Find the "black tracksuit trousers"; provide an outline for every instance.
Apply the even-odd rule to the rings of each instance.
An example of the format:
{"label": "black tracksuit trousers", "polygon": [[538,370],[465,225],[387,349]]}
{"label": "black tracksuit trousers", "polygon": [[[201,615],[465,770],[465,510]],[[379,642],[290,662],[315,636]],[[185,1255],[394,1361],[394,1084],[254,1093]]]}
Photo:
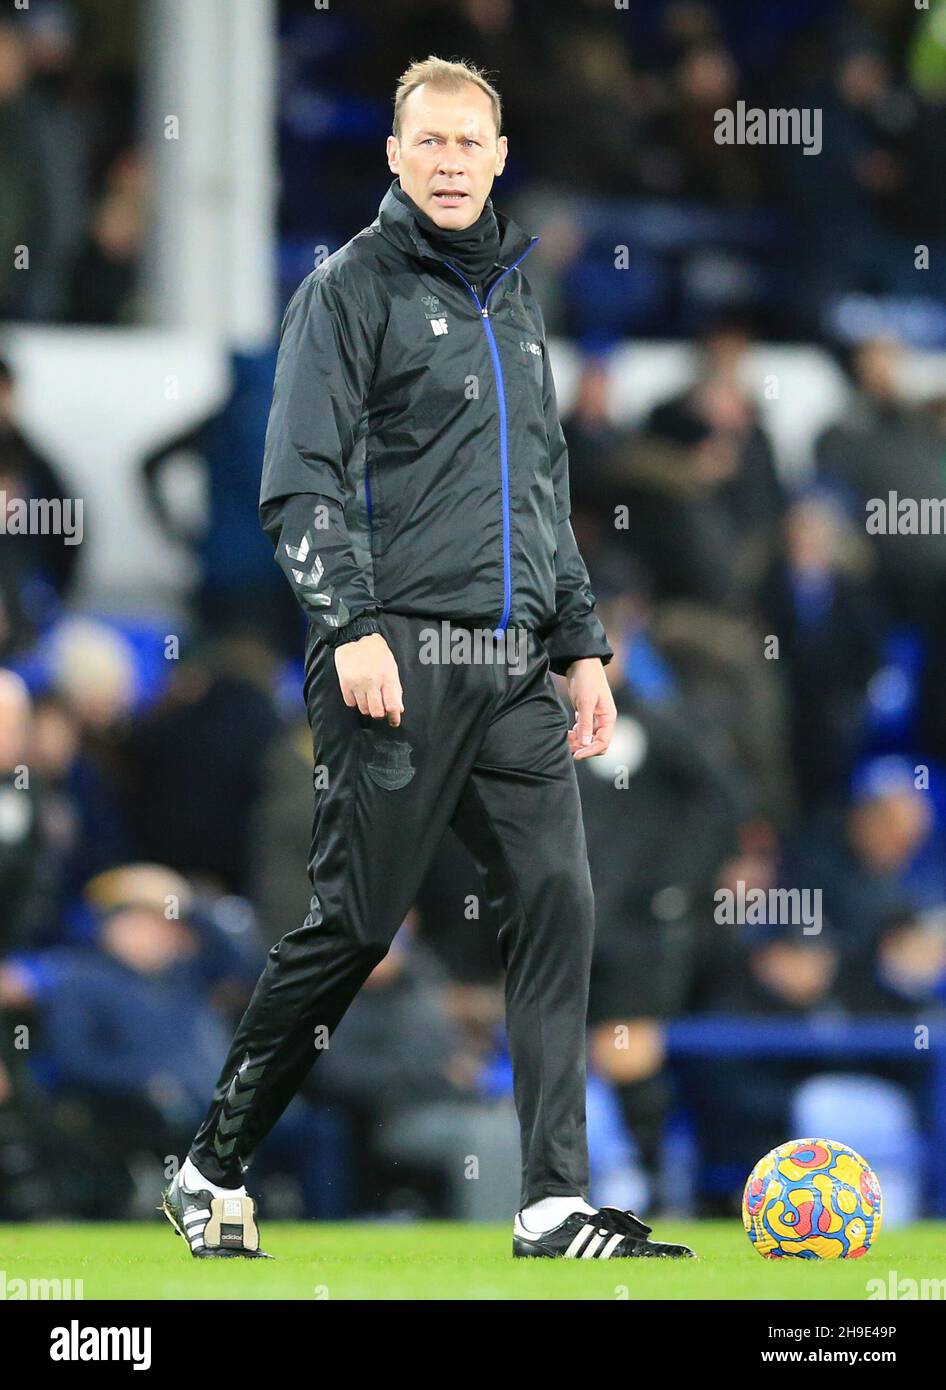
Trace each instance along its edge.
{"label": "black tracksuit trousers", "polygon": [[522,1205],[549,1195],[587,1194],[588,1174],[585,1122],[585,1026],[593,931],[593,901],[575,772],[567,740],[568,719],[556,695],[543,643],[529,633],[527,661],[484,664],[422,663],[422,629],[440,628],[440,620],[381,612],[379,625],[398,663],[406,707],[398,729],[363,715],[343,703],[331,649],[310,639],[304,688],[316,761],[314,834],[309,869],[314,891],[306,921],[274,946],[234,1039],[190,1156],[205,1178],[229,1187],[243,1183],[242,1165],[278,1120],[364,981],[385,953],[414,900],[447,826],[453,826],[476,860],[497,919],[506,981],[507,1030],[522,1139]]}

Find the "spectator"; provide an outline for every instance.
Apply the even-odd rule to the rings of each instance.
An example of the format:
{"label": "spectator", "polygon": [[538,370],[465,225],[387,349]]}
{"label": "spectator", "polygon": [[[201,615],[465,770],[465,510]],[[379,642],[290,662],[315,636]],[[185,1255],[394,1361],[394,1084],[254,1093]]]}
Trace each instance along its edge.
{"label": "spectator", "polygon": [[46,216],[35,266],[31,267],[28,291],[29,317],[39,320],[59,320],[66,290],[65,277],[83,232],[87,195],[93,176],[93,159],[100,116],[96,108],[94,85],[82,57],[77,20],[69,4],[61,0],[44,0],[44,4],[23,9],[22,31],[32,75],[29,93],[31,125],[35,134],[46,195]]}
{"label": "spectator", "polygon": [[202,878],[224,891],[244,893],[248,883],[250,817],[261,791],[265,753],[281,726],[274,699],[275,663],[273,650],[260,639],[233,635],[192,654],[175,673],[165,698],[135,726],[130,739],[132,806],[139,854]]}
{"label": "spectator", "polygon": [[787,856],[783,879],[788,885],[822,890],[824,915],[842,949],[855,952],[877,939],[884,928],[914,918],[918,898],[908,882],[908,872],[932,830],[933,818],[928,793],[918,790],[909,769],[898,759],[885,758],[873,761],[857,774],[851,804],[842,811],[830,810],[811,819],[799,833]]}
{"label": "spectator", "polygon": [[29,765],[47,788],[49,830],[62,861],[62,897],[67,901],[76,899],[84,883],[93,875],[128,860],[129,848],[124,802],[83,745],[81,723],[65,699],[53,693],[38,696],[35,702],[28,751]]}
{"label": "spectator", "polygon": [[[31,715],[28,691],[18,675],[0,669],[0,973],[11,952],[32,946],[48,930],[55,898],[57,866],[48,833],[45,797],[34,770],[26,761]],[[44,1119],[30,1086],[22,1035],[23,1015],[16,996],[0,987],[0,1218],[22,1219],[49,1210],[53,1196],[49,1186],[50,1155]]]}
{"label": "spectator", "polygon": [[[237,354],[232,357],[233,390],[223,407],[182,436],[165,443],[145,458],[142,468],[148,500],[160,525],[171,540],[197,552],[202,581],[197,597],[198,616],[208,632],[216,635],[253,628],[291,657],[298,653],[302,635],[298,609],[273,558],[273,548],[258,523],[259,474],[275,366],[275,355],[267,353],[248,356]],[[209,513],[198,535],[191,519],[180,516],[170,504],[162,485],[165,473],[182,452],[196,457],[205,479]]]}
{"label": "spectator", "polygon": [[803,810],[815,810],[829,797],[843,797],[856,754],[865,711],[867,682],[881,663],[886,614],[869,580],[861,572],[865,556],[857,550],[858,537],[828,492],[811,492],[792,505],[785,519],[783,552],[770,571],[759,597],[766,633],[779,639],[777,670],[783,672],[789,693],[791,752]]}
{"label": "spectator", "polygon": [[75,617],[61,624],[53,633],[48,655],[51,687],[78,726],[82,762],[90,767],[88,788],[101,805],[120,805],[127,813],[128,799],[132,792],[130,758],[130,734],[137,691],[135,658],[131,644],[118,628],[96,620]]}
{"label": "spectator", "polygon": [[31,709],[28,692],[20,677],[9,671],[0,671],[0,958],[35,941],[48,928],[58,869],[46,824],[46,794],[27,762]]}
{"label": "spectator", "polygon": [[[857,956],[841,982],[844,994],[852,1011],[863,1014],[904,1014],[921,1020],[927,1010],[942,1004],[946,990],[946,928],[941,911],[921,913],[910,920],[885,926],[876,940]],[[907,1084],[916,1081],[913,1068],[904,1068]]]}
{"label": "spectator", "polygon": [[716,606],[744,606],[771,553],[777,522],[784,508],[784,496],[775,471],[772,450],[745,382],[749,338],[742,328],[722,323],[709,331],[704,340],[696,381],[686,391],[654,408],[640,437],[615,450],[612,467],[628,505],[628,541],[653,573],[657,597],[686,598]]}
{"label": "spectator", "polygon": [[21,533],[12,529],[12,519],[0,547],[0,654],[8,656],[27,647],[56,616],[60,604],[72,591],[81,543],[85,534],[85,518],[74,506],[64,479],[17,424],[15,378],[11,366],[0,358],[0,505],[11,517],[14,504],[51,503],[46,514],[55,518],[54,508],[61,507],[62,525],[58,531],[50,525]]}
{"label": "spectator", "polygon": [[583,361],[574,403],[563,423],[563,430],[568,444],[571,499],[573,510],[594,518],[599,528],[612,527],[616,508],[624,500],[608,464],[618,447],[621,432],[611,419],[609,401],[611,387],[610,364],[606,355],[589,355]]}
{"label": "spectator", "polygon": [[28,252],[31,262],[42,256],[42,231],[47,213],[40,152],[27,93],[29,78],[28,56],[20,28],[5,18],[0,23],[0,245],[5,249],[0,261],[0,318],[22,316],[28,300],[29,272],[25,263],[17,265],[13,255]]}
{"label": "spectator", "polygon": [[115,325],[133,323],[138,315],[137,286],[143,235],[143,211],[135,197],[125,192],[108,190],[100,198],[93,212],[89,229],[75,255],[69,278],[65,312],[66,321],[79,324]]}
{"label": "spectator", "polygon": [[732,53],[714,37],[686,44],[673,72],[670,94],[653,136],[646,166],[653,191],[666,196],[743,206],[759,202],[763,188],[758,150],[746,143],[717,143],[715,113],[722,108],[733,108],[740,94],[740,78]]}
{"label": "spectator", "polygon": [[[79,1204],[84,1215],[113,1218],[124,1210],[133,1192],[128,1162],[142,1152],[163,1163],[182,1159],[226,1044],[227,1033],[213,1002],[218,990],[234,972],[247,991],[260,961],[245,962],[222,933],[214,936],[210,918],[197,925],[200,910],[187,885],[163,869],[130,866],[94,890],[98,901],[109,904],[101,914],[97,942],[91,949],[66,947],[17,958],[13,974],[40,1017],[43,1067],[59,1117],[71,1116],[76,1165],[67,1199]],[[300,1171],[299,1164],[316,1167],[319,1127],[302,1104],[287,1115],[266,1155],[270,1162],[284,1145],[305,1190],[317,1192],[320,1174]]]}
{"label": "spectator", "polygon": [[[821,478],[843,489],[857,523],[866,525],[870,499],[879,499],[886,509],[890,493],[918,504],[924,499],[946,499],[946,483],[942,468],[943,445],[930,414],[907,403],[904,388],[906,365],[902,346],[893,339],[869,339],[854,351],[850,365],[856,393],[843,418],[824,432],[817,444],[817,465]],[[880,579],[898,619],[934,624],[941,608],[946,574],[946,552],[941,534],[903,534],[894,514],[880,532],[874,526],[867,531],[877,559]]]}

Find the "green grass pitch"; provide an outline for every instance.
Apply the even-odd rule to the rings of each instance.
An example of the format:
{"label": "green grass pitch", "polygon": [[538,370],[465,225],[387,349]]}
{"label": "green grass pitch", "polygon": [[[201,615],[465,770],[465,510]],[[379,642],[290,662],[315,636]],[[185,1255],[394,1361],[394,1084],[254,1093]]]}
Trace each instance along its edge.
{"label": "green grass pitch", "polygon": [[659,1222],[658,1237],[690,1244],[701,1255],[699,1261],[576,1261],[512,1260],[510,1226],[461,1226],[454,1224],[262,1224],[263,1246],[277,1258],[271,1261],[197,1261],[167,1223],[156,1218],[154,1224],[0,1225],[0,1277],[11,1297],[11,1279],[82,1279],[85,1300],[246,1299],[594,1300],[635,1299],[867,1300],[872,1279],[946,1279],[946,1224],[929,1222],[882,1234],[866,1257],[849,1262],[764,1261],[751,1247],[738,1222]]}

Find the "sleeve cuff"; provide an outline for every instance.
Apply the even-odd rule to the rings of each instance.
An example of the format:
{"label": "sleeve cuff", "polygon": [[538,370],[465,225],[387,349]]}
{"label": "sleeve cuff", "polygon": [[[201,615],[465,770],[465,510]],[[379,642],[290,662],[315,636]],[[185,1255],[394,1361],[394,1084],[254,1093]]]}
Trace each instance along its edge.
{"label": "sleeve cuff", "polygon": [[599,622],[595,616],[591,624],[584,621],[565,621],[553,627],[543,635],[542,639],[549,655],[551,672],[564,676],[573,662],[580,659],[599,658],[605,666],[614,656]]}
{"label": "sleeve cuff", "polygon": [[324,639],[327,645],[334,650],[338,647],[359,639],[365,636],[380,633],[380,628],[376,616],[372,614],[362,614],[342,627],[326,633]]}

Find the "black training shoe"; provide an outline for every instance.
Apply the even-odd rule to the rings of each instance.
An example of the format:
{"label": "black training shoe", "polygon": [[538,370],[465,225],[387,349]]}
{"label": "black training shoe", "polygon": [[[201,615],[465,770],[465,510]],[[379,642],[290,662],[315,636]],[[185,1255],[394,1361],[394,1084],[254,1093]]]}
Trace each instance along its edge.
{"label": "black training shoe", "polygon": [[256,1203],[249,1197],[215,1197],[207,1190],[193,1191],[185,1188],[179,1172],[164,1194],[160,1209],[177,1232],[187,1243],[192,1255],[198,1258],[272,1258],[259,1249],[259,1234],[256,1222]]}
{"label": "black training shoe", "polygon": [[517,1214],[514,1225],[513,1257],[527,1258],[532,1257],[586,1259],[637,1258],[644,1257],[675,1258],[696,1258],[695,1253],[687,1246],[648,1240],[651,1229],[631,1212],[605,1206],[594,1213],[575,1212],[554,1228],[542,1234],[531,1233],[522,1225],[521,1214]]}

